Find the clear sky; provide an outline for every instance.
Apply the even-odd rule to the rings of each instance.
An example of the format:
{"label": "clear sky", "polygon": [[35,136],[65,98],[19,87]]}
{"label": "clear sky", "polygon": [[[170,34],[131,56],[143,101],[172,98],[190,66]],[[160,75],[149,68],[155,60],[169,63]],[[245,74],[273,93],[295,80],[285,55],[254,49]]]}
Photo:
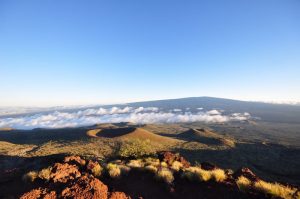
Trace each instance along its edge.
{"label": "clear sky", "polygon": [[209,96],[248,100],[274,101],[279,100],[300,100],[300,0],[222,0],[218,1],[182,0],[112,0],[106,1],[54,0],[0,0],[0,106],[43,106],[110,103],[196,96]]}

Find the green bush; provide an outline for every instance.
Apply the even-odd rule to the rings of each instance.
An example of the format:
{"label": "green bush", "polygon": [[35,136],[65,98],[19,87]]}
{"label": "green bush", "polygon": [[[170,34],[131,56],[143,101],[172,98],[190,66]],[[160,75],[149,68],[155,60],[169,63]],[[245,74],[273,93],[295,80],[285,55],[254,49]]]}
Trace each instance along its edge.
{"label": "green bush", "polygon": [[141,157],[155,154],[155,147],[152,146],[150,140],[145,140],[135,139],[131,139],[133,140],[128,140],[123,142],[120,147],[120,149],[118,155],[122,157],[128,158],[130,157],[137,158]]}

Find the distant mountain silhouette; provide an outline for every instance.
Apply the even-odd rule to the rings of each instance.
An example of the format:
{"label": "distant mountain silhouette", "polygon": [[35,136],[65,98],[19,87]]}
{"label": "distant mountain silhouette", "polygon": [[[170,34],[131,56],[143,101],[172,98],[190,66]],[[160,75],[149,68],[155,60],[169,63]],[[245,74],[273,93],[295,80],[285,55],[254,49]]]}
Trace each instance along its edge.
{"label": "distant mountain silhouette", "polygon": [[127,106],[140,107],[138,106],[149,107],[156,107],[168,110],[176,108],[183,109],[189,108],[190,112],[195,112],[200,111],[196,108],[203,108],[204,110],[219,109],[223,110],[227,113],[241,113],[246,112],[250,113],[254,117],[259,117],[262,121],[275,122],[300,123],[300,106],[283,104],[275,104],[259,102],[254,102],[234,100],[228,99],[209,97],[189,97],[191,98],[172,99],[164,100],[150,101],[131,103],[126,104]]}

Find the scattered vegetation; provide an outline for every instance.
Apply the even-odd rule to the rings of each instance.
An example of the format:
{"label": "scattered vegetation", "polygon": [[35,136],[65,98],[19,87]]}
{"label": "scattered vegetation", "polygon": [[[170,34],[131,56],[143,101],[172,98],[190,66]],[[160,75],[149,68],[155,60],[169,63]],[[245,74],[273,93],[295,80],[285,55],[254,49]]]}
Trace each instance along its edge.
{"label": "scattered vegetation", "polygon": [[160,160],[157,158],[147,157],[149,158],[145,158],[144,160],[144,164],[147,166],[150,165],[158,167],[160,164]]}
{"label": "scattered vegetation", "polygon": [[247,178],[243,176],[241,176],[237,179],[236,183],[239,189],[242,191],[246,192],[249,188],[250,187],[252,182]]}
{"label": "scattered vegetation", "polygon": [[183,169],[183,164],[182,163],[178,161],[174,161],[171,166],[172,169],[176,171],[179,171],[182,167]]}
{"label": "scattered vegetation", "polygon": [[50,176],[52,169],[52,167],[49,167],[45,168],[38,172],[38,177],[41,179],[48,181],[50,180]]}
{"label": "scattered vegetation", "polygon": [[[258,180],[254,185],[255,188],[260,191],[264,193],[269,194],[274,197],[279,197],[287,199],[292,199],[293,197],[293,196],[297,190],[297,189],[282,185],[278,183],[272,183],[266,182],[262,180]],[[300,194],[299,196],[298,199],[300,196]]]}
{"label": "scattered vegetation", "polygon": [[132,168],[140,168],[144,167],[144,164],[141,159],[136,159],[138,160],[131,160],[127,163],[127,167],[128,166]]}
{"label": "scattered vegetation", "polygon": [[168,164],[166,162],[162,161],[160,164],[161,167],[168,167]]}
{"label": "scattered vegetation", "polygon": [[121,170],[118,166],[117,164],[112,163],[108,163],[106,167],[107,170],[110,177],[113,178],[119,178],[121,175]]}
{"label": "scattered vegetation", "polygon": [[120,148],[118,155],[122,157],[129,158],[127,157],[137,158],[146,156],[153,155],[155,154],[155,150],[154,147],[152,147],[150,140],[131,139],[131,140],[124,141],[121,145]]}
{"label": "scattered vegetation", "polygon": [[219,169],[215,169],[211,171],[211,173],[213,178],[216,182],[220,182],[224,181],[227,177],[224,171],[225,170]]}
{"label": "scattered vegetation", "polygon": [[152,165],[147,165],[149,166],[145,166],[145,170],[149,171],[153,173],[156,173],[158,170],[158,168]]}
{"label": "scattered vegetation", "polygon": [[167,183],[170,184],[174,181],[174,177],[172,171],[170,169],[166,168],[160,168],[157,173],[156,176],[157,178],[162,180]]}
{"label": "scattered vegetation", "polygon": [[194,167],[190,167],[184,170],[183,176],[192,181],[198,180],[199,181],[204,181],[215,180],[216,182],[220,182],[224,181],[227,177],[224,171],[225,170],[220,169],[208,170],[200,169],[202,168],[196,166]]}
{"label": "scattered vegetation", "polygon": [[101,176],[103,169],[100,165],[101,164],[96,164],[91,170],[92,174],[97,177]]}
{"label": "scattered vegetation", "polygon": [[[89,176],[93,178],[101,175],[104,169],[110,178],[117,179],[131,171],[148,172],[152,173],[155,178],[167,184],[168,186],[173,187],[175,178],[180,174],[185,178],[196,183],[200,182],[204,183],[208,181],[215,183],[211,184],[210,182],[209,186],[224,186],[225,183],[219,183],[226,181],[226,185],[235,187],[235,182],[239,189],[238,194],[242,195],[246,193],[250,196],[260,194],[257,196],[264,198],[262,194],[265,194],[265,198],[275,198],[296,199],[300,198],[299,191],[296,187],[285,186],[278,183],[269,183],[259,179],[250,169],[246,168],[239,171],[236,174],[240,175],[237,179],[234,172],[227,173],[223,170],[216,167],[217,166],[208,167],[203,164],[199,164],[196,166],[190,166],[190,162],[187,166],[183,166],[186,162],[183,157],[179,156],[179,159],[171,161],[174,154],[170,152],[165,152],[159,159],[154,157],[127,160],[115,160],[110,162],[103,167],[96,161],[89,160],[87,166],[79,166],[80,172],[78,176],[73,176],[74,172],[69,172],[69,166],[78,167],[78,162],[82,162],[80,157],[76,158],[77,162],[73,161],[65,163],[65,167],[61,167],[66,170],[62,169],[61,173],[52,173],[56,170],[55,165],[62,165],[64,164],[56,163],[53,167],[48,167],[38,171],[30,171],[23,176],[23,180],[30,182],[34,182],[37,178],[55,183],[54,176],[56,175],[67,174],[67,180],[73,180],[80,177],[81,174],[84,177]],[[216,169],[208,170],[211,168],[215,168]],[[64,181],[56,181],[60,183]],[[70,161],[73,158],[69,157]]]}
{"label": "scattered vegetation", "polygon": [[23,178],[22,179],[26,182],[34,182],[36,178],[38,178],[39,173],[36,171],[31,171],[27,173],[23,176]]}

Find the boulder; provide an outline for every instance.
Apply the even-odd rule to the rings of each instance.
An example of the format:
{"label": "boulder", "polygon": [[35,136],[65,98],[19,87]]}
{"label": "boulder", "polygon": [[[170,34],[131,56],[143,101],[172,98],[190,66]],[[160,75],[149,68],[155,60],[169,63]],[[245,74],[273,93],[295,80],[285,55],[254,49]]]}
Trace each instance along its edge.
{"label": "boulder", "polygon": [[59,163],[55,163],[55,164],[50,175],[50,181],[51,179],[54,183],[58,182],[63,183],[69,182],[67,181],[75,179],[81,176],[81,174],[76,165],[71,165],[67,163],[62,163],[64,164]]}

